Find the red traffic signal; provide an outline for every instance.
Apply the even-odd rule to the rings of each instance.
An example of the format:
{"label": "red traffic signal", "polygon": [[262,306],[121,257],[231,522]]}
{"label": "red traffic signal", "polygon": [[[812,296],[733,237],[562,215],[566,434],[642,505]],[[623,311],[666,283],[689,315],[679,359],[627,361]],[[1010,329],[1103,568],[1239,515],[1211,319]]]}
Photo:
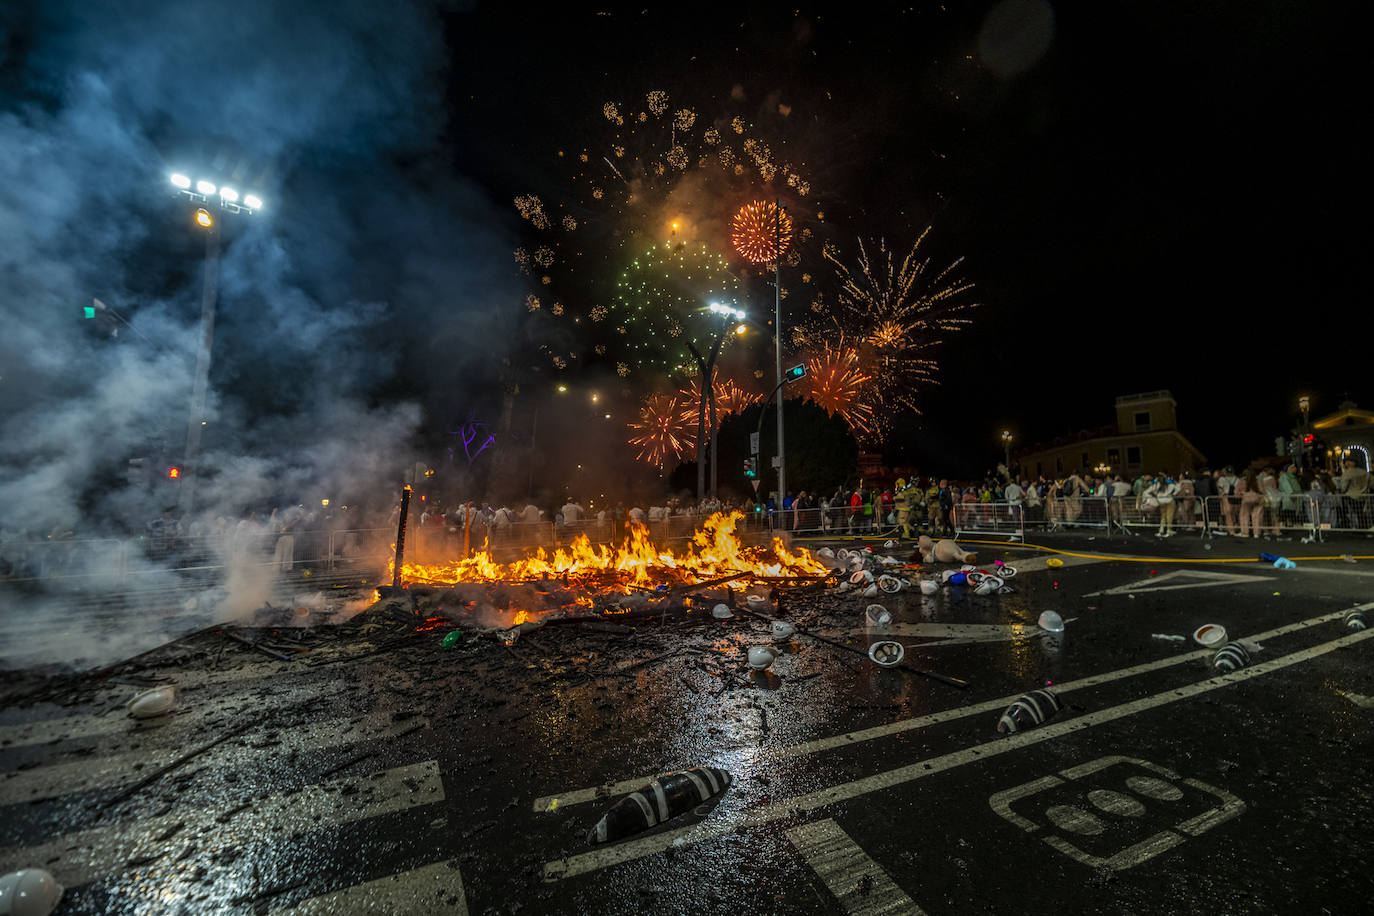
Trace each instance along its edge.
{"label": "red traffic signal", "polygon": [[1314,434],[1308,434],[1303,435],[1303,443],[1309,445],[1313,443],[1315,438]]}
{"label": "red traffic signal", "polygon": [[167,475],[169,479],[179,479],[181,473],[180,468],[175,466],[168,468]]}

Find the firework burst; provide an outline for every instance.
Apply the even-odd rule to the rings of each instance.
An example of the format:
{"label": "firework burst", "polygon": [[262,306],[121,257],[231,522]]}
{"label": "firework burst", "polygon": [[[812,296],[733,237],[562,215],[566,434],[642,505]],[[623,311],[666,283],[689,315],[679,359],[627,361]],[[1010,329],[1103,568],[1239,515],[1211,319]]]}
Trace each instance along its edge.
{"label": "firework burst", "polygon": [[856,342],[857,366],[873,380],[867,386],[873,414],[873,436],[880,436],[903,410],[918,413],[917,396],[922,387],[935,383],[939,367],[933,353],[947,334],[960,330],[971,322],[964,315],[978,305],[966,296],[974,284],[957,276],[962,258],[935,272],[921,247],[931,231],[928,226],[899,264],[884,242],[878,242],[876,258],[871,258],[862,239],[859,243],[859,256],[854,270],[844,263],[834,246],[826,246],[824,257],[834,265],[840,285],[836,307],[829,312],[829,322],[846,339]]}
{"label": "firework burst", "polygon": [[[762,395],[752,394],[731,380],[718,381],[715,385],[717,423],[725,417],[740,413],[748,407],[760,401]],[[702,399],[699,385],[695,382],[680,388],[677,394],[681,421],[695,428]],[[709,424],[709,404],[707,410],[707,421]]]}
{"label": "firework burst", "polygon": [[791,218],[772,201],[755,201],[740,208],[733,217],[731,224],[731,240],[734,250],[747,261],[756,264],[772,263],[781,254],[787,251],[792,234]]}
{"label": "firework burst", "polygon": [[873,379],[862,367],[858,350],[843,344],[836,346],[826,343],[822,349],[805,357],[808,398],[827,412],[842,417],[859,440],[868,441],[876,431],[870,384]]}
{"label": "firework burst", "polygon": [[651,395],[641,406],[637,420],[627,425],[632,432],[628,442],[639,449],[637,459],[657,467],[663,471],[668,470],[670,462],[680,461],[695,448],[695,414],[690,423],[684,421],[680,397],[673,395]]}

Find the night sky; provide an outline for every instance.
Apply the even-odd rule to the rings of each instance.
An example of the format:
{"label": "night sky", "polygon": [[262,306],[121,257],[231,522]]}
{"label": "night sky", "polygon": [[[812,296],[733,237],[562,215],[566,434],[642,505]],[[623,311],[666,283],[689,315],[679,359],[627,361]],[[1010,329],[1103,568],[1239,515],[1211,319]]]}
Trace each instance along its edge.
{"label": "night sky", "polygon": [[[899,424],[886,457],[934,475],[976,476],[999,459],[1004,427],[1023,445],[1113,422],[1115,396],[1167,387],[1178,400],[1181,427],[1213,464],[1247,464],[1297,420],[1296,397],[1310,394],[1317,416],[1348,398],[1374,406],[1367,373],[1368,308],[1356,291],[1356,246],[1366,235],[1358,163],[1367,49],[1349,3],[1059,3],[1040,0],[813,10],[745,4],[561,10],[506,3],[216,0],[100,5],[71,0],[0,4],[0,499],[12,524],[120,529],[161,509],[164,491],[119,486],[129,459],[180,460],[198,344],[203,238],[167,176],[184,170],[262,195],[268,205],[248,219],[222,213],[222,273],[204,438],[205,510],[221,513],[363,493],[388,503],[400,468],[503,423],[503,386],[519,383],[508,440],[453,460],[465,487],[484,488],[482,468],[533,452],[547,455],[545,490],[623,488],[636,467],[646,492],[662,484],[627,448],[624,422],[654,378],[616,379],[612,355],[558,368],[529,354],[552,340],[567,354],[589,342],[522,307],[536,278],[521,275],[511,253],[539,243],[513,199],[537,193],[552,207],[582,194],[569,179],[577,150],[606,148],[605,101],[636,109],[654,89],[719,125],[737,113],[815,188],[792,212],[817,235],[807,262],[783,273],[793,317],[812,296],[800,273],[833,288],[833,271],[814,250],[831,241],[851,260],[858,239],[884,239],[900,253],[930,224],[924,249],[937,269],[957,259],[981,306],[940,351],[942,384],[921,395],[922,415]],[[585,310],[624,264],[619,223],[591,206],[568,246],[589,252],[572,272],[561,259],[550,294]],[[761,337],[736,349],[734,370],[773,367]],[[750,315],[766,314],[773,293],[757,272],[748,281]],[[94,297],[128,320],[82,323]],[[568,464],[599,469],[599,476],[557,479]]]}
{"label": "night sky", "polygon": [[1356,293],[1358,113],[1363,109],[1356,69],[1366,52],[1348,4],[1239,3],[1055,4],[1052,40],[1042,58],[1020,74],[999,76],[981,62],[979,38],[993,4],[920,5],[893,13],[796,12],[746,4],[715,15],[679,6],[531,18],[515,7],[492,4],[451,18],[450,110],[464,139],[455,150],[456,162],[498,197],[557,182],[554,151],[578,135],[575,120],[610,99],[662,84],[698,97],[722,97],[738,83],[755,99],[774,93],[816,124],[807,165],[825,176],[822,193],[845,234],[909,239],[929,220],[936,259],[963,256],[980,304],[973,328],[953,337],[943,353],[943,385],[927,394],[923,418],[902,429],[896,456],[951,471],[996,460],[1002,427],[1023,444],[1114,421],[1114,396],[1167,387],[1179,402],[1181,428],[1215,463],[1238,462],[1272,451],[1273,437],[1295,422],[1297,395],[1311,394],[1315,413],[1333,410],[1343,397],[1374,404],[1360,345],[1337,341],[1370,333],[1367,312]]}

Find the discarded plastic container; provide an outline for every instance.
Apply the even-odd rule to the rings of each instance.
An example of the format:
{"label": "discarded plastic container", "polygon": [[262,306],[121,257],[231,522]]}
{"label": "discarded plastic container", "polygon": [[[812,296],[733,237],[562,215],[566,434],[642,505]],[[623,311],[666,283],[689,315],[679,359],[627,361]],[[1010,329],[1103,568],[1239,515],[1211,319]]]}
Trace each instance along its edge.
{"label": "discarded plastic container", "polygon": [[1215,671],[1222,674],[1233,672],[1247,666],[1251,660],[1250,652],[1238,641],[1233,641],[1222,647],[1212,658],[1212,666]]}
{"label": "discarded plastic container", "polygon": [[884,667],[896,666],[904,656],[904,646],[900,643],[893,641],[880,641],[872,644],[868,653],[871,660]]}
{"label": "discarded plastic container", "polygon": [[1278,557],[1273,563],[1274,568],[1281,569],[1296,569],[1296,563],[1290,559],[1283,557]]}
{"label": "discarded plastic container", "polygon": [[1054,568],[1059,568],[1064,565],[1063,561],[1057,558],[1048,558],[1046,562],[1047,567]]}
{"label": "discarded plastic container", "polygon": [[47,916],[57,907],[64,889],[47,870],[34,868],[17,871],[0,877],[0,916]]}
{"label": "discarded plastic container", "polygon": [[895,594],[903,589],[904,584],[903,581],[893,576],[887,575],[883,575],[877,578],[877,583],[881,591],[888,594]]}
{"label": "discarded plastic container", "polygon": [[751,667],[760,670],[768,668],[774,661],[778,653],[773,649],[769,647],[751,647],[748,652],[748,660]]}
{"label": "discarded plastic container", "polygon": [[850,557],[851,553],[848,549],[842,548],[835,552],[836,559],[846,560]]}
{"label": "discarded plastic container", "polygon": [[1004,580],[1014,577],[1017,573],[1016,568],[999,562],[997,575]]}
{"label": "discarded plastic container", "polygon": [[884,626],[889,625],[892,621],[892,616],[891,612],[881,605],[875,604],[871,604],[866,607],[865,614],[865,619],[867,624],[873,626]]}
{"label": "discarded plastic container", "polygon": [[1224,627],[1218,624],[1205,624],[1197,629],[1192,635],[1193,640],[1198,644],[1207,648],[1215,648],[1223,644],[1227,638],[1227,633]]}
{"label": "discarded plastic container", "polygon": [[884,548],[890,549],[897,546],[897,542],[893,539],[889,539],[884,542]]}
{"label": "discarded plastic container", "polygon": [[769,606],[771,602],[766,596],[750,595],[746,597],[746,602],[752,610],[760,610]]}
{"label": "discarded plastic container", "polygon": [[1048,689],[1040,689],[1028,693],[1018,698],[1004,711],[997,724],[998,733],[1009,735],[1041,724],[1062,709],[1062,701]]}
{"label": "discarded plastic container", "polygon": [[787,621],[775,620],[771,624],[771,635],[774,640],[781,641],[789,639],[796,631],[796,627]]}
{"label": "discarded plastic container", "polygon": [[723,603],[719,603],[714,606],[712,610],[713,617],[717,619],[732,619],[734,615],[729,606]]}
{"label": "discarded plastic container", "polygon": [[1265,562],[1272,563],[1281,558],[1276,555],[1265,552],[1260,552],[1258,559],[1261,562]]}
{"label": "discarded plastic container", "polygon": [[446,634],[441,641],[442,648],[450,648],[459,643],[462,637],[462,632],[459,630],[453,630]]}
{"label": "discarded plastic container", "polygon": [[920,586],[921,592],[925,595],[934,595],[939,589],[939,585],[934,580],[922,579],[920,582]]}
{"label": "discarded plastic container", "polygon": [[1056,633],[1064,632],[1065,626],[1061,615],[1051,609],[1040,613],[1038,620],[1038,625],[1043,629],[1049,632]]}
{"label": "discarded plastic container", "polygon": [[136,696],[126,703],[126,708],[131,716],[138,718],[149,718],[163,715],[169,712],[175,704],[175,688],[171,686],[163,686],[147,691]]}
{"label": "discarded plastic container", "polygon": [[588,842],[593,845],[614,841],[650,828],[685,813],[722,792],[733,782],[728,772],[712,767],[694,767],[686,770],[668,773],[623,798],[610,808],[588,833]]}
{"label": "discarded plastic container", "polygon": [[1347,628],[1353,631],[1360,631],[1366,629],[1367,623],[1363,611],[1359,610],[1351,610],[1344,616],[1344,622]]}
{"label": "discarded plastic container", "polygon": [[876,598],[880,593],[879,589],[876,583],[867,586],[862,593],[863,597],[870,598]]}
{"label": "discarded plastic container", "polygon": [[850,579],[851,583],[857,585],[863,583],[871,583],[875,581],[875,576],[871,571],[865,570],[858,570],[851,575]]}
{"label": "discarded plastic container", "polygon": [[1003,582],[999,577],[986,575],[981,578],[975,590],[975,595],[988,595],[998,593],[1004,586]]}
{"label": "discarded plastic container", "polygon": [[821,547],[816,552],[817,557],[828,559],[835,558],[836,554],[830,547]]}

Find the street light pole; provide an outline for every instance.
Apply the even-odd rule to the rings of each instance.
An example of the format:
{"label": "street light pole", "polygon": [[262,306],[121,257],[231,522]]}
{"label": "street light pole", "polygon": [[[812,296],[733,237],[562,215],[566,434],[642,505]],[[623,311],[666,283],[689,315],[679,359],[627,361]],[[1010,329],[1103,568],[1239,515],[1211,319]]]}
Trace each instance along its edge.
{"label": "street light pole", "polygon": [[1013,437],[1009,431],[1005,430],[1001,434],[1001,438],[1004,443],[1004,463],[1009,476],[1011,470],[1009,449]]}
{"label": "street light pole", "polygon": [[[781,319],[780,272],[781,250],[781,222],[782,202],[777,198],[775,212],[775,351],[777,388],[779,392],[784,382],[781,355]],[[777,440],[778,480],[777,517],[781,518],[786,496],[785,475],[784,418],[783,402],[780,396],[777,412]]]}
{"label": "street light pole", "polygon": [[219,284],[220,243],[218,221],[211,218],[209,225],[205,226],[206,246],[202,298],[201,331],[187,432],[186,449],[183,461],[177,513],[183,518],[188,517],[194,506],[194,487],[202,435],[205,423],[205,407],[212,350]]}

